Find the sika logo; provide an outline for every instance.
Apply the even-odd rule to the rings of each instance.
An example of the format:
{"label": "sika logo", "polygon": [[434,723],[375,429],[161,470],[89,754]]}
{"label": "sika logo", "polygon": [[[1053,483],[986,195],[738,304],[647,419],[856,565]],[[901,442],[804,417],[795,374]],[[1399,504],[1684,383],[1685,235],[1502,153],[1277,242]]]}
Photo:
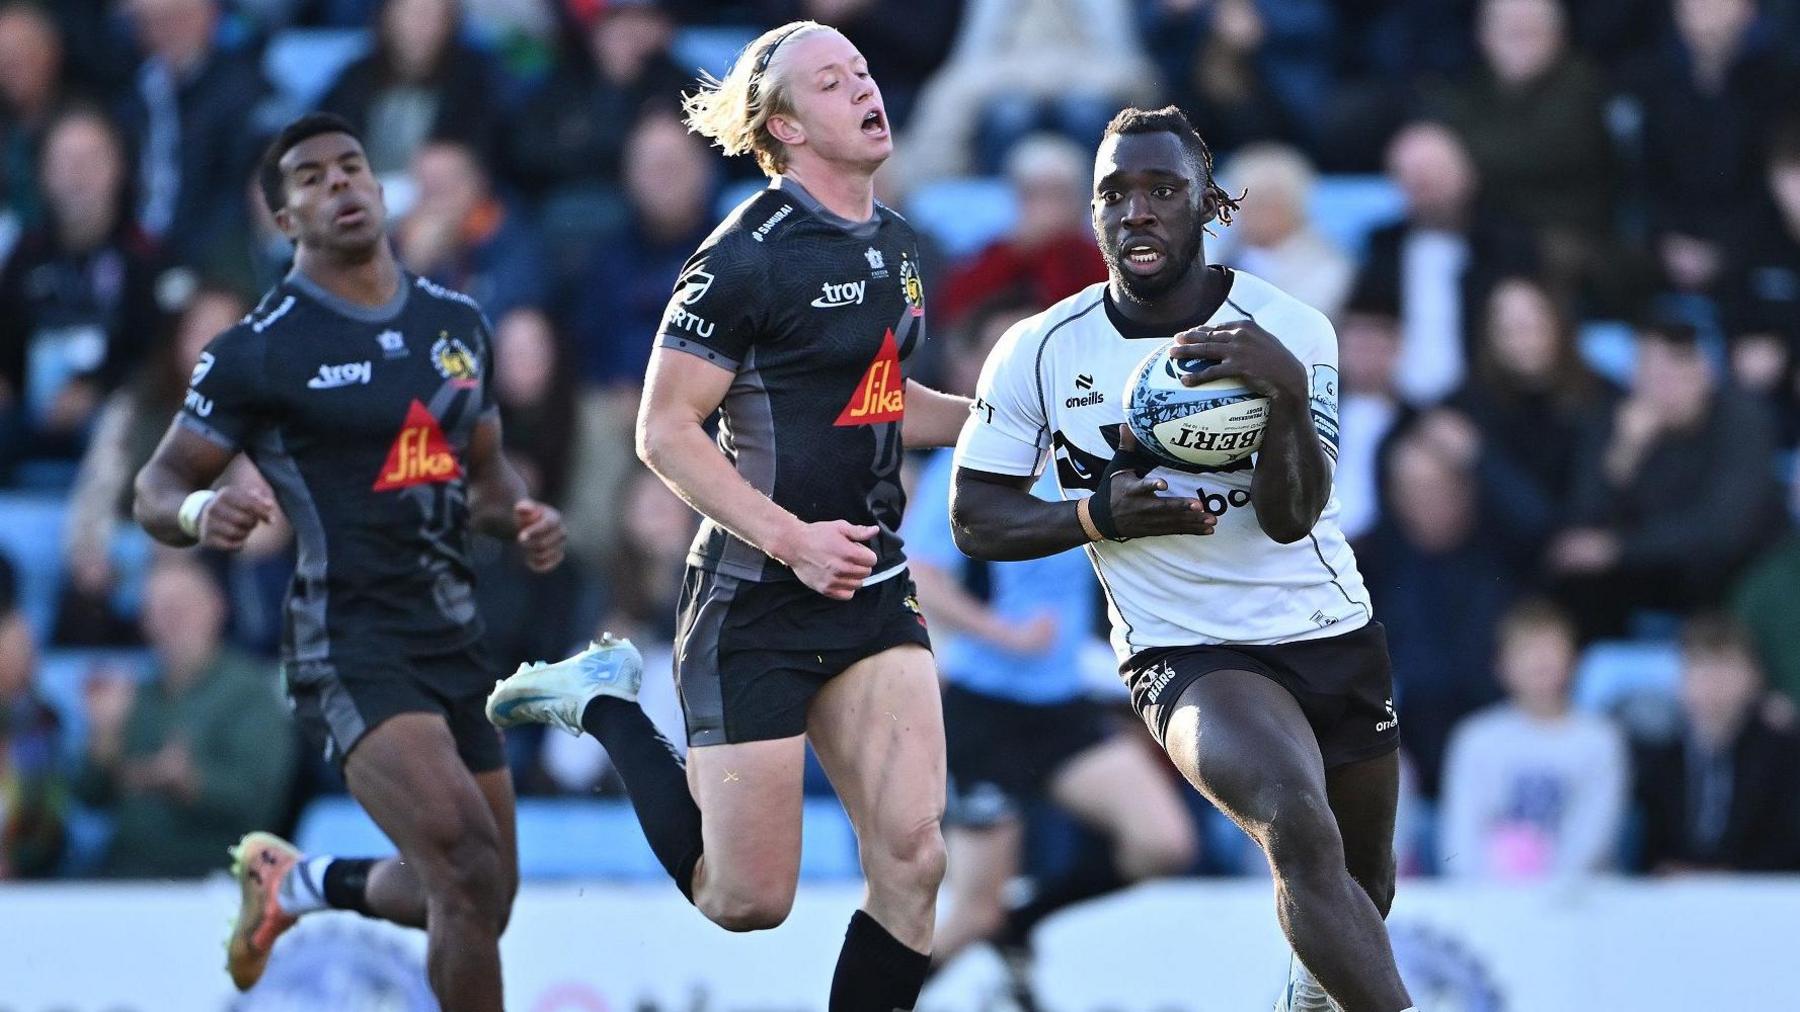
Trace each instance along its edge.
{"label": "sika logo", "polygon": [[894,334],[891,328],[885,332],[881,348],[834,424],[839,427],[877,424],[902,421],[904,414],[904,378],[901,371]]}
{"label": "sika logo", "polygon": [[394,442],[373,486],[374,491],[388,491],[423,484],[448,482],[462,476],[460,466],[435,418],[421,402],[414,398],[410,405],[404,426]]}

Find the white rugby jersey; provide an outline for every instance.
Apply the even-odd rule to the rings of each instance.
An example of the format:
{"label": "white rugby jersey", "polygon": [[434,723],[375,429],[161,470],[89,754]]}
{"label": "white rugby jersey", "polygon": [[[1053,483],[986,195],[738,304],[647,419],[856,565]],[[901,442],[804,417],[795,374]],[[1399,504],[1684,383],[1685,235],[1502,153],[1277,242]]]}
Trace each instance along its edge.
{"label": "white rugby jersey", "polygon": [[[1091,544],[1086,549],[1108,597],[1113,647],[1121,662],[1146,648],[1217,643],[1270,644],[1338,635],[1362,626],[1373,617],[1367,592],[1337,518],[1341,509],[1334,490],[1310,536],[1292,544],[1280,545],[1261,530],[1249,497],[1256,456],[1224,469],[1197,472],[1159,466],[1152,474],[1168,482],[1167,494],[1202,498],[1218,519],[1213,535],[1162,536]],[[997,345],[983,368],[972,420],[961,430],[955,465],[1001,475],[1036,476],[1053,457],[1063,500],[1090,496],[1115,449],[1128,376],[1139,362],[1169,336],[1134,325],[1109,305],[1101,282],[1012,327]],[[1334,467],[1337,448],[1337,353],[1335,332],[1325,316],[1251,274],[1230,270],[1227,299],[1206,322],[1208,326],[1250,319],[1281,340],[1309,372],[1312,418]]]}

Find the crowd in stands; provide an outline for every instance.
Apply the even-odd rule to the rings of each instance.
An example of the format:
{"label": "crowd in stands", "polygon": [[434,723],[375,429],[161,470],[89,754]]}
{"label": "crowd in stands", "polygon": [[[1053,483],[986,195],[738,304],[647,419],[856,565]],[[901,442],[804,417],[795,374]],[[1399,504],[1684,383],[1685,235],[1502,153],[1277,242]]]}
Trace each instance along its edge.
{"label": "crowd in stands", "polygon": [[[179,404],[198,351],[286,271],[289,252],[250,176],[263,143],[293,114],[321,107],[362,129],[405,267],[480,299],[496,329],[496,386],[509,448],[533,491],[570,518],[572,561],[536,576],[501,542],[480,544],[481,596],[498,665],[561,655],[604,627],[635,637],[648,658],[646,709],[679,742],[669,648],[691,515],[633,457],[630,428],[651,340],[683,259],[757,180],[749,161],[726,162],[680,124],[680,92],[768,26],[801,16],[836,24],[869,56],[899,142],[878,187],[920,229],[932,338],[920,378],[966,390],[1000,327],[1105,277],[1087,222],[1090,155],[1103,125],[1124,103],[1178,103],[1212,145],[1222,183],[1245,198],[1236,222],[1207,241],[1208,257],[1266,277],[1330,314],[1340,337],[1343,442],[1336,493],[1393,652],[1411,795],[1402,862],[1413,873],[1521,880],[1612,869],[1657,873],[1697,868],[1800,871],[1800,533],[1800,15],[1797,0],[56,0],[0,0],[0,877],[200,875],[248,828],[290,829],[312,800],[343,788],[284,719],[274,659],[291,547],[279,521],[232,559],[165,553],[130,523],[131,481]],[[508,738],[521,792],[552,797],[617,790],[597,745],[527,733]],[[1244,865],[1198,803],[1202,871],[1232,873]],[[1033,627],[989,630],[987,648],[1032,657],[1054,638]]]}

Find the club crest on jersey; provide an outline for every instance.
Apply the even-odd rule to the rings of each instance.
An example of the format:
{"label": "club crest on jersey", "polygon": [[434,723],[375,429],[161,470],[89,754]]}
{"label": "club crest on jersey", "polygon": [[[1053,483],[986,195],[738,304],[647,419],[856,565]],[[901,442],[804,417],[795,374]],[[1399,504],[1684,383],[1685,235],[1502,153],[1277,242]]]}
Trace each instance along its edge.
{"label": "club crest on jersey", "polygon": [[885,266],[884,252],[872,246],[865,250],[864,256],[869,265],[871,277],[879,279],[888,277],[889,273]]}
{"label": "club crest on jersey", "polygon": [[881,347],[834,424],[840,427],[878,424],[901,421],[904,416],[904,381],[893,331],[890,327],[885,333]]}
{"label": "club crest on jersey", "polygon": [[378,334],[376,338],[385,358],[390,360],[405,357],[410,353],[405,345],[404,336],[398,330],[388,329]]}
{"label": "club crest on jersey", "polygon": [[461,476],[461,468],[435,417],[418,399],[412,399],[402,428],[391,447],[372,488],[376,492],[396,490],[422,484],[449,482]]}
{"label": "club crest on jersey", "polygon": [[923,315],[923,288],[917,267],[909,257],[903,253],[900,268],[900,278],[906,303],[912,316],[918,317]]}
{"label": "club crest on jersey", "polygon": [[440,337],[433,343],[430,353],[433,366],[443,377],[459,387],[473,387],[479,383],[480,368],[478,359],[460,339],[451,337],[447,331],[440,331]]}

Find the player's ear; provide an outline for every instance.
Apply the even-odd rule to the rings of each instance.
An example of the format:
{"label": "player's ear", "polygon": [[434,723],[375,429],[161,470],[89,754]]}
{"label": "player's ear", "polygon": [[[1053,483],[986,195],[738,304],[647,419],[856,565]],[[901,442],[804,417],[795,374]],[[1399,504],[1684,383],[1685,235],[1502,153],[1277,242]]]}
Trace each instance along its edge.
{"label": "player's ear", "polygon": [[286,206],[274,212],[273,219],[279,231],[292,242],[298,239],[298,231],[293,214]]}
{"label": "player's ear", "polygon": [[805,142],[805,132],[796,119],[783,114],[778,114],[769,117],[766,123],[766,128],[772,137],[784,145],[792,146]]}
{"label": "player's ear", "polygon": [[1217,192],[1214,188],[1204,184],[1201,188],[1200,207],[1200,224],[1203,226],[1211,223],[1217,219],[1219,211]]}

